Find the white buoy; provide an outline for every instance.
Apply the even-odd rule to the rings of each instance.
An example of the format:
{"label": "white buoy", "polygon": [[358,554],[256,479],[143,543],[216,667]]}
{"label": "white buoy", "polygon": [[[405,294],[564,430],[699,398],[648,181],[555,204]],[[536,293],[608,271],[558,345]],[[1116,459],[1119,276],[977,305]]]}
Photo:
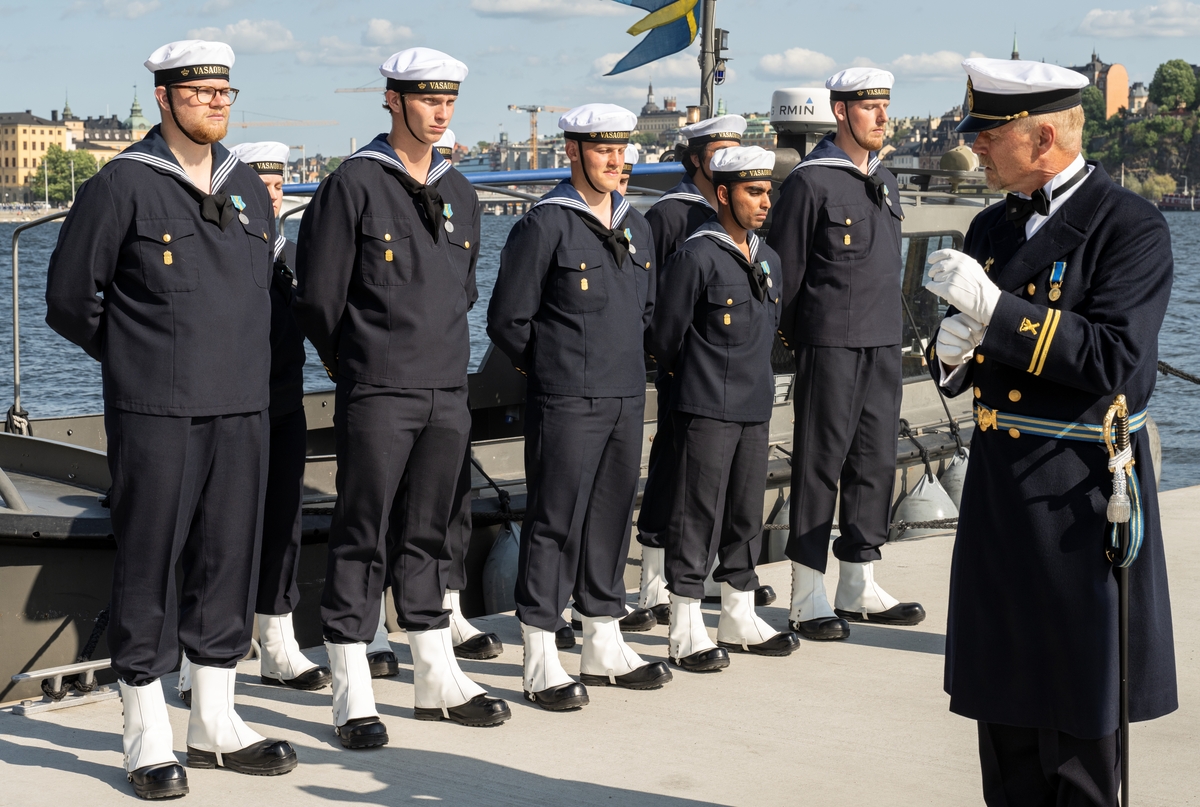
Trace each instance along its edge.
{"label": "white buoy", "polygon": [[506,521],[499,532],[490,550],[483,569],[482,580],[485,614],[494,614],[514,610],[516,605],[515,600],[515,587],[518,567],[520,527],[516,522]]}
{"label": "white buoy", "polygon": [[956,508],[961,508],[962,491],[969,459],[969,449],[963,446],[958,448],[952,459],[946,465],[939,478],[941,485],[952,501]]}
{"label": "white buoy", "polygon": [[[901,522],[912,523],[957,518],[958,509],[938,480],[930,473],[923,473],[921,478],[907,495],[902,498],[894,509],[892,518],[893,524]],[[889,531],[889,541],[908,540],[926,537],[948,531],[950,527],[909,529],[902,533],[894,526]]]}

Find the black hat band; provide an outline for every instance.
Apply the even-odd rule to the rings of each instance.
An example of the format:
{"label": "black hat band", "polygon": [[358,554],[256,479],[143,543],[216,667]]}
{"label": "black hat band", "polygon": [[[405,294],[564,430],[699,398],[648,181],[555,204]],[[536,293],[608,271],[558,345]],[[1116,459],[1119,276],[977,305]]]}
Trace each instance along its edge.
{"label": "black hat band", "polygon": [[759,168],[755,169],[747,169],[735,171],[713,171],[713,181],[715,185],[723,184],[733,182],[740,182],[770,180],[773,174],[773,170],[768,168]]}
{"label": "black hat band", "polygon": [[890,100],[890,88],[871,88],[867,89],[848,91],[830,91],[830,97],[831,101],[851,101],[874,100]]}
{"label": "black hat band", "polygon": [[208,65],[194,65],[158,70],[154,72],[155,86],[168,86],[172,84],[199,79],[207,78],[229,80],[230,69],[227,65],[210,64]]}
{"label": "black hat band", "polygon": [[593,143],[601,143],[617,145],[628,145],[632,131],[577,132],[565,131],[564,135],[565,139]]}
{"label": "black hat band", "polygon": [[386,89],[402,94],[440,94],[459,95],[460,82],[456,81],[436,80],[402,80],[387,78]]}
{"label": "black hat band", "polygon": [[443,157],[448,158],[452,156],[453,152],[453,147],[441,146],[435,146],[435,148]]}
{"label": "black hat band", "polygon": [[1006,122],[1027,116],[1061,111],[1082,105],[1081,91],[1075,88],[1050,90],[1042,92],[1004,95],[975,90],[968,79],[967,95],[969,116],[977,119]]}
{"label": "black hat band", "polygon": [[633,165],[635,164],[629,163],[625,163],[623,167],[622,174],[626,175],[630,175],[632,173]]}
{"label": "black hat band", "polygon": [[282,175],[284,172],[284,163],[275,161],[253,161],[246,163],[259,174],[275,174]]}
{"label": "black hat band", "polygon": [[714,132],[687,138],[688,146],[693,147],[704,146],[710,143],[720,141],[733,141],[740,144],[742,140],[742,134],[734,131],[726,131],[724,132]]}

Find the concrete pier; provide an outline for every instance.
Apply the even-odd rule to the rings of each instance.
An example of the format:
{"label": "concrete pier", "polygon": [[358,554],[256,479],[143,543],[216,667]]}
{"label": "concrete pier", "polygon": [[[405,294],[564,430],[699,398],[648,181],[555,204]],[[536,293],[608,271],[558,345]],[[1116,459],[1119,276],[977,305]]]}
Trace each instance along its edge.
{"label": "concrete pier", "polygon": [[[711,674],[675,673],[675,680],[660,691],[638,692],[591,687],[591,704],[580,712],[552,715],[522,700],[520,630],[513,616],[499,615],[478,622],[504,639],[506,652],[494,661],[461,663],[468,674],[511,703],[514,719],[500,727],[482,730],[412,719],[411,659],[403,632],[391,637],[402,666],[400,677],[375,681],[376,698],[392,739],[384,749],[354,752],[342,749],[332,731],[329,690],[305,694],[259,685],[256,661],[240,665],[237,692],[240,714],[261,733],[290,740],[298,750],[301,766],[283,777],[259,778],[222,771],[189,771],[189,807],[281,804],[291,806],[337,803],[392,805],[429,801],[458,805],[648,805],[652,807],[694,807],[700,805],[981,805],[974,723],[950,714],[941,688],[949,563],[953,541],[949,535],[888,546],[876,577],[894,596],[923,602],[930,616],[922,626],[906,629],[855,625],[846,643],[805,643],[792,657],[781,659],[735,655],[729,669]],[[1200,804],[1200,553],[1195,546],[1195,526],[1200,520],[1200,487],[1163,493],[1162,504],[1173,605],[1180,697],[1180,711],[1155,722],[1133,725],[1131,794],[1138,807]],[[110,805],[136,802],[122,769],[120,701],[111,701],[32,717],[0,712],[0,805]],[[777,628],[786,625],[790,572],[785,563],[759,570],[781,599],[761,613]],[[666,628],[626,637],[645,658],[666,659]],[[188,712],[169,694],[176,749],[183,758]],[[568,672],[578,672],[578,649],[562,655]],[[706,605],[706,620],[715,632],[718,608]],[[837,576],[834,563],[828,579],[831,597]],[[173,694],[174,676],[163,680]],[[324,660],[323,649],[308,654]]]}

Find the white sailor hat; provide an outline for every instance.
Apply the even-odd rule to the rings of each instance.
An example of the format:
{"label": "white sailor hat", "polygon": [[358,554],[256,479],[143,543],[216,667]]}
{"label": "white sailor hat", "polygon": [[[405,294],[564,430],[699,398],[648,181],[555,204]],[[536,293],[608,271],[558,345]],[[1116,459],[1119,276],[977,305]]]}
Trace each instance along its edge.
{"label": "white sailor hat", "polygon": [[771,179],[776,158],[775,153],[757,146],[738,146],[719,150],[713,155],[710,164],[714,185],[740,181],[759,181]]}
{"label": "white sailor hat", "polygon": [[955,129],[960,132],[976,132],[998,127],[1019,118],[1065,110],[1081,105],[1081,90],[1089,84],[1087,77],[1070,69],[1040,62],[983,58],[968,58],[961,63],[967,74],[967,115]]}
{"label": "white sailor hat", "polygon": [[874,67],[853,67],[841,71],[828,78],[824,86],[830,91],[830,102],[875,99],[890,99],[890,91],[894,84],[894,77],[891,72]]}
{"label": "white sailor hat", "polygon": [[248,165],[261,175],[268,174],[283,174],[289,154],[289,147],[283,143],[272,141],[244,143],[231,146],[229,150],[232,155]]}
{"label": "white sailor hat", "polygon": [[728,114],[706,119],[680,128],[680,135],[687,139],[689,147],[704,145],[710,142],[719,141],[734,141],[740,143],[747,126],[747,122],[741,115]]}
{"label": "white sailor hat", "polygon": [[456,138],[453,130],[447,128],[443,135],[433,146],[442,156],[448,159],[452,156],[454,148],[456,144]]}
{"label": "white sailor hat", "polygon": [[639,162],[640,156],[640,149],[635,143],[628,143],[625,148],[624,159],[623,173],[628,175],[632,173],[632,168]]}
{"label": "white sailor hat", "polygon": [[423,47],[415,47],[395,53],[380,66],[379,71],[387,80],[386,89],[403,94],[458,94],[460,85],[469,72],[464,63],[440,51]]}
{"label": "white sailor hat", "polygon": [[202,40],[184,40],[166,44],[154,51],[144,63],[145,67],[154,74],[155,86],[164,86],[185,81],[206,78],[228,80],[235,57],[232,49],[227,43]]}
{"label": "white sailor hat", "polygon": [[637,124],[637,115],[618,105],[593,103],[576,107],[563,114],[559,120],[559,126],[563,131],[566,139],[579,141],[620,145],[626,144]]}

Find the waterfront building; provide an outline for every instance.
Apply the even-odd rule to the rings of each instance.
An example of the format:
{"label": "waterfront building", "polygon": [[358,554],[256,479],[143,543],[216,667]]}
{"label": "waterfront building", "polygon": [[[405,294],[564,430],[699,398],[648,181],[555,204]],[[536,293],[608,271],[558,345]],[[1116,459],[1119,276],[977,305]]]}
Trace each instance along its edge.
{"label": "waterfront building", "polygon": [[1129,112],[1135,114],[1142,112],[1148,101],[1148,90],[1143,82],[1135,82],[1130,88],[1129,92],[1128,105]]}
{"label": "waterfront building", "polygon": [[1106,118],[1110,118],[1123,108],[1129,108],[1131,93],[1128,72],[1124,66],[1116,63],[1110,64],[1103,62],[1094,50],[1088,64],[1067,68],[1085,76],[1091,85],[1097,87],[1105,98]]}
{"label": "waterfront building", "polygon": [[49,147],[55,145],[65,150],[70,150],[69,131],[55,109],[49,119],[34,115],[30,109],[23,112],[0,113],[0,203],[28,203],[42,198],[30,192],[27,186],[30,178],[35,175]]}
{"label": "waterfront building", "polygon": [[659,108],[655,101],[652,81],[648,88],[647,101],[637,119],[637,125],[635,133],[656,135],[660,141],[672,130],[676,131],[681,127],[687,124],[687,111],[677,109],[677,98],[673,96],[664,97],[664,108]]}

